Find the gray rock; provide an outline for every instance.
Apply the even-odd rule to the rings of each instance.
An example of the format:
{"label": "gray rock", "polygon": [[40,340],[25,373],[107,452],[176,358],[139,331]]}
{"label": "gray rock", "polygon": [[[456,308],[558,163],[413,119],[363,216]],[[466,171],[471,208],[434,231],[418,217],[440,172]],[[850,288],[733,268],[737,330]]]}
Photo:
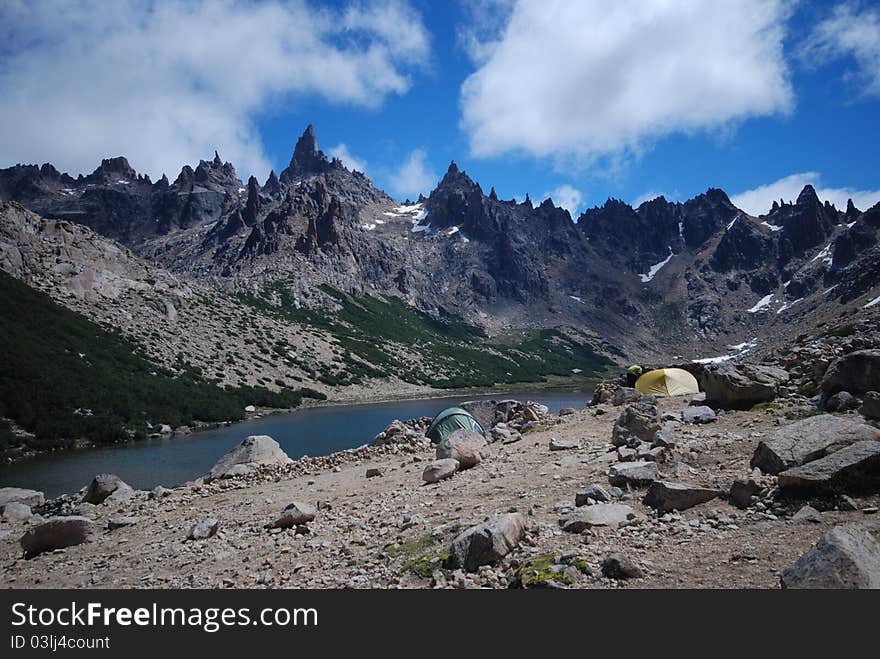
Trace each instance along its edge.
{"label": "gray rock", "polygon": [[880,392],[872,391],[865,394],[862,405],[859,411],[865,417],[869,419],[880,419]]}
{"label": "gray rock", "polygon": [[788,490],[806,491],[818,493],[865,492],[880,491],[880,441],[862,441],[848,446],[822,458],[779,473],[777,479],[779,487]]}
{"label": "gray rock", "polygon": [[852,394],[862,394],[872,391],[876,391],[880,377],[880,349],[869,349],[851,352],[835,360],[828,368],[823,377],[821,384],[822,395],[825,400],[840,391],[846,391]]}
{"label": "gray rock", "polygon": [[834,394],[827,399],[824,404],[824,410],[831,412],[845,412],[850,410],[857,409],[860,405],[860,401],[847,391],[841,391]]}
{"label": "gray rock", "polygon": [[717,419],[715,412],[710,407],[703,405],[705,406],[692,406],[685,409],[682,413],[682,418],[684,422],[694,424],[704,424],[712,422]]}
{"label": "gray rock", "polygon": [[508,427],[507,423],[499,423],[492,427],[487,436],[487,439],[491,442],[500,442],[504,444],[508,444],[518,441],[522,438],[521,433]]}
{"label": "gray rock", "polygon": [[618,579],[630,579],[641,578],[645,575],[642,570],[628,558],[620,554],[615,554],[605,558],[602,562],[601,567],[602,575],[607,578]]}
{"label": "gray rock", "polygon": [[118,517],[112,518],[108,521],[107,526],[108,530],[113,531],[125,527],[134,525],[140,522],[141,518],[134,516],[126,516],[122,517]]}
{"label": "gray rock", "polygon": [[792,517],[792,521],[799,522],[808,522],[817,523],[821,521],[821,513],[810,505],[804,505]]}
{"label": "gray rock", "polygon": [[551,438],[549,445],[549,451],[559,451],[576,449],[580,446],[577,440],[566,440],[555,438]]}
{"label": "gray rock", "polygon": [[751,504],[751,498],[759,494],[762,488],[752,479],[738,479],[732,484],[729,496],[730,502],[737,507],[741,509],[748,508]]}
{"label": "gray rock", "polygon": [[654,481],[650,485],[643,500],[644,504],[663,512],[669,512],[675,510],[684,510],[716,498],[723,493],[719,490],[663,481]]}
{"label": "gray rock", "polygon": [[846,524],[832,529],[822,537],[816,545],[783,571],[781,578],[781,588],[794,589],[880,589],[880,542],[864,527],[857,524]]}
{"label": "gray rock", "polygon": [[380,477],[384,475],[384,468],[377,467],[373,467],[367,469],[365,473],[365,477],[368,478]]}
{"label": "gray rock", "polygon": [[242,475],[256,470],[264,466],[288,465],[293,462],[274,439],[266,435],[248,436],[240,445],[239,445],[221,457],[206,476],[206,480],[225,478]]}
{"label": "gray rock", "polygon": [[525,533],[525,519],[521,513],[508,513],[482,524],[467,529],[453,540],[450,555],[450,563],[453,568],[459,567],[469,572],[475,572],[481,565],[494,564],[519,545]]}
{"label": "gray rock", "polygon": [[566,407],[568,408],[561,408],[558,413],[559,417],[566,416],[576,414],[577,411],[573,408]]}
{"label": "gray rock", "polygon": [[652,444],[656,447],[670,448],[674,448],[677,443],[673,436],[673,432],[671,428],[663,428],[655,433]]}
{"label": "gray rock", "polygon": [[630,462],[635,461],[637,453],[635,449],[628,448],[622,446],[617,449],[617,457],[618,461],[623,462]]}
{"label": "gray rock", "polygon": [[486,439],[479,433],[465,429],[460,429],[449,434],[436,446],[436,456],[437,460],[450,459],[457,460],[459,464],[459,469],[468,469],[482,462],[482,453],[486,450],[487,444]]}
{"label": "gray rock", "polygon": [[659,478],[659,474],[657,462],[641,461],[636,462],[622,463],[614,465],[609,469],[608,477],[610,484],[621,487],[646,485]]}
{"label": "gray rock", "polygon": [[115,474],[105,474],[96,475],[87,488],[82,500],[83,502],[98,505],[103,503],[112,495],[119,492],[117,499],[124,498],[133,494],[133,489]]}
{"label": "gray rock", "polygon": [[294,501],[286,506],[280,515],[270,526],[270,528],[280,528],[285,529],[306,524],[314,520],[317,514],[317,510],[315,506],[301,501]]}
{"label": "gray rock", "polygon": [[173,490],[166,488],[162,486],[157,486],[151,490],[148,496],[149,499],[160,499],[168,496],[172,494]]}
{"label": "gray rock", "polygon": [[65,548],[81,544],[90,541],[94,538],[96,531],[95,523],[87,518],[79,516],[60,516],[52,517],[28,530],[20,539],[20,544],[23,550],[29,555],[33,555],[46,551]]}
{"label": "gray rock", "polygon": [[651,443],[657,431],[661,429],[660,415],[655,404],[645,401],[626,406],[615,422],[612,432],[612,443],[616,446],[625,445],[628,439],[633,436],[644,442]]}
{"label": "gray rock", "polygon": [[614,406],[618,406],[638,401],[642,396],[641,392],[634,388],[624,387],[619,387],[614,393],[611,401]]}
{"label": "gray rock", "polygon": [[706,403],[715,407],[741,409],[748,409],[759,403],[772,401],[777,395],[780,386],[785,385],[789,379],[788,372],[778,367],[750,364],[731,364],[727,363],[706,365],[696,370],[695,375],[702,391],[706,393]]}
{"label": "gray rock", "polygon": [[[501,404],[497,401],[493,400],[476,400],[474,401],[468,401],[461,403],[458,407],[462,408],[473,416],[484,430],[493,426],[496,420],[496,412]],[[507,419],[507,413],[503,414],[505,422]]]}
{"label": "gray rock", "polygon": [[191,527],[187,537],[188,540],[200,540],[207,539],[213,536],[218,532],[220,525],[220,520],[213,518],[209,518],[196,523]]}
{"label": "gray rock", "polygon": [[429,484],[435,483],[450,477],[456,473],[459,468],[459,464],[457,460],[450,458],[435,460],[435,461],[427,466],[423,472],[422,477],[423,481]]}
{"label": "gray rock", "polygon": [[751,466],[760,468],[764,473],[773,474],[798,466],[823,457],[853,443],[868,440],[880,440],[880,430],[860,422],[825,414],[811,417],[781,427],[759,443],[751,460]]}
{"label": "gray rock", "polygon": [[607,526],[616,527],[635,519],[639,516],[634,509],[624,504],[608,503],[603,503],[579,508],[569,516],[560,519],[559,523],[563,530],[572,533],[579,533],[591,527],[603,527]]}
{"label": "gray rock", "polygon": [[0,488],[0,510],[2,510],[7,503],[14,502],[26,505],[32,508],[42,505],[45,501],[43,492],[34,490],[11,487]]}
{"label": "gray rock", "polygon": [[575,505],[579,507],[587,504],[587,500],[589,499],[596,502],[607,502],[611,501],[611,494],[599,485],[595,484],[591,484],[582,490],[576,493],[575,498]]}
{"label": "gray rock", "polygon": [[2,519],[11,522],[20,522],[30,519],[33,515],[30,506],[17,502],[8,502],[3,506],[2,513]]}

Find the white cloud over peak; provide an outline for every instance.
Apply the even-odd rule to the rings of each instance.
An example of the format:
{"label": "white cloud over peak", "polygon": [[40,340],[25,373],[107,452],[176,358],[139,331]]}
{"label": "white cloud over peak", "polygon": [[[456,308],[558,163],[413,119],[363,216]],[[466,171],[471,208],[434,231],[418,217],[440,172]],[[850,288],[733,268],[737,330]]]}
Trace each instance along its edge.
{"label": "white cloud over peak", "polygon": [[847,187],[841,188],[825,187],[821,185],[821,174],[816,172],[804,172],[790,175],[773,182],[730,196],[734,205],[752,215],[766,214],[772,206],[773,202],[781,199],[787,202],[796,200],[805,185],[813,185],[820,200],[832,202],[838,210],[845,210],[848,199],[852,199],[856,207],[864,211],[880,201],[880,190],[861,190]]}
{"label": "white cloud over peak", "polygon": [[639,152],[656,139],[672,133],[719,129],[750,117],[786,113],[793,107],[793,94],[782,45],[790,3],[783,0],[692,0],[686,3],[663,0],[618,0],[612,3],[601,0],[518,0],[498,36],[471,44],[469,51],[479,68],[461,86],[462,122],[474,156],[490,157],[512,152],[586,162]]}
{"label": "white cloud over peak", "polygon": [[365,173],[367,169],[367,161],[353,155],[349,150],[345,143],[341,143],[333,147],[330,147],[327,151],[330,156],[335,157],[342,161],[345,166],[349,169]]}
{"label": "white cloud over peak", "polygon": [[430,41],[420,16],[402,0],[381,0],[370,4],[355,2],[341,9],[318,8],[302,0],[215,0],[153,2],[149,0],[85,0],[73,4],[46,0],[4,0],[0,10],[0,165],[49,161],[70,173],[90,172],[104,156],[126,155],[136,169],[157,176],[166,171],[172,178],[182,165],[209,157],[215,148],[245,174],[265,175],[270,167],[254,123],[259,114],[307,96],[335,103],[377,107],[389,95],[408,91],[411,73],[427,61]]}
{"label": "white cloud over peak", "polygon": [[393,195],[398,198],[408,197],[414,199],[420,194],[429,194],[440,179],[427,162],[427,152],[423,149],[414,149],[399,168],[388,176],[390,190]]}
{"label": "white cloud over peak", "polygon": [[551,198],[556,206],[568,210],[573,219],[577,218],[583,203],[583,194],[579,190],[568,184],[563,184],[553,190],[542,195],[542,199]]}
{"label": "white cloud over peak", "polygon": [[880,9],[865,3],[849,1],[836,5],[828,17],[816,24],[801,51],[801,59],[807,63],[814,66],[842,58],[851,57],[856,65],[855,70],[848,72],[848,76],[862,87],[862,93],[866,95],[880,95]]}

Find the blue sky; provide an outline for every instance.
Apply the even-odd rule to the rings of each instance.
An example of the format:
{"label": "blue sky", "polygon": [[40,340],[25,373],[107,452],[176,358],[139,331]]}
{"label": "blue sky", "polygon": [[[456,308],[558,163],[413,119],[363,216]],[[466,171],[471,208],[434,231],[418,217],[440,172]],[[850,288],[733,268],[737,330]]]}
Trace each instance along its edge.
{"label": "blue sky", "polygon": [[304,125],[314,123],[321,148],[365,169],[378,186],[401,198],[429,192],[452,158],[488,191],[493,184],[501,197],[552,197],[577,212],[615,196],[632,203],[659,194],[682,201],[711,187],[722,187],[748,212],[764,211],[779,195],[791,200],[806,182],[839,206],[850,195],[863,207],[880,200],[880,129],[880,8],[868,0],[694,0],[678,3],[644,0],[562,2],[550,0],[321,2],[153,2],[127,0],[111,5],[93,0],[67,4],[10,0],[0,8],[0,88],[12,91],[0,100],[0,165],[50,161],[73,174],[91,171],[102,156],[126,155],[137,170],[174,177],[182,164],[210,157],[214,148],[236,165],[242,178],[253,172],[262,182],[271,167],[282,170]]}

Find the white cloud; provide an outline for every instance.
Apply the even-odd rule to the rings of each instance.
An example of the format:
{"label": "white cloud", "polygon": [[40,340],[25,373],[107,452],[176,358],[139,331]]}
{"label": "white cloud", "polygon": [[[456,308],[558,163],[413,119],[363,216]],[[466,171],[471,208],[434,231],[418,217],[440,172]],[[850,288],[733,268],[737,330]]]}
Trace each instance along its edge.
{"label": "white cloud", "polygon": [[572,218],[577,218],[578,214],[583,202],[583,196],[581,192],[568,184],[563,184],[552,191],[543,193],[542,199],[551,198],[555,204],[557,206],[568,210]]}
{"label": "white cloud", "polygon": [[815,25],[800,54],[802,60],[813,65],[823,64],[836,59],[850,57],[854,60],[857,68],[854,72],[849,72],[847,77],[854,79],[863,89],[864,95],[880,95],[880,11],[876,7],[870,8],[859,3],[850,1],[841,3],[835,7],[829,16]]}
{"label": "white cloud", "polygon": [[672,3],[666,0],[583,0],[575,3],[558,0],[518,0],[497,39],[475,43],[469,50],[479,68],[461,86],[462,126],[467,133],[473,155],[487,157],[516,152],[588,162],[604,156],[613,161],[622,154],[638,153],[654,140],[669,133],[724,129],[745,118],[789,112],[793,105],[793,94],[782,46],[789,5],[785,0],[696,0]]}
{"label": "white cloud", "polygon": [[[403,0],[386,0],[368,4],[355,2],[343,9],[316,8],[302,0],[155,2],[148,0],[86,0],[72,4],[44,0],[5,0],[0,5],[0,165],[49,161],[72,173],[92,171],[101,157],[126,155],[135,168],[155,176],[165,172],[173,176],[183,164],[209,157],[215,148],[245,174],[265,175],[270,167],[254,123],[257,115],[311,96],[335,103],[376,107],[389,95],[408,91],[411,73],[426,62],[429,50],[428,37],[421,19]],[[291,126],[291,146],[302,127]]]}
{"label": "white cloud", "polygon": [[351,154],[346,144],[342,143],[328,149],[329,155],[337,158],[342,161],[345,166],[349,169],[365,173],[367,169],[367,163],[366,161]]}
{"label": "white cloud", "polygon": [[852,199],[856,207],[864,211],[880,201],[880,190],[860,190],[852,188],[840,188],[822,187],[821,182],[821,174],[816,172],[804,172],[790,175],[773,182],[730,196],[734,205],[752,215],[763,215],[769,211],[774,201],[784,200],[787,202],[796,200],[805,185],[813,185],[820,200],[832,202],[838,210],[845,210],[848,199]]}
{"label": "white cloud", "polygon": [[424,149],[415,149],[409,155],[398,170],[388,176],[391,193],[400,198],[405,197],[416,198],[420,193],[427,195],[435,186],[439,179],[438,175],[434,172],[426,162],[427,154]]}

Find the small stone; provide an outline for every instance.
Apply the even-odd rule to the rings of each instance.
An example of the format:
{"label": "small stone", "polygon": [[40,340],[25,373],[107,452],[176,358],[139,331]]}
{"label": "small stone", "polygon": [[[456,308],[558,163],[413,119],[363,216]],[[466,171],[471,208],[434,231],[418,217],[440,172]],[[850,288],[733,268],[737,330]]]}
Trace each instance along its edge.
{"label": "small stone", "polygon": [[685,423],[698,424],[704,424],[714,422],[717,418],[715,412],[709,407],[704,405],[702,406],[692,406],[685,409],[682,413],[682,419]]}
{"label": "small stone", "polygon": [[365,477],[368,478],[380,477],[384,475],[384,468],[376,467],[368,468],[365,473]]}
{"label": "small stone", "polygon": [[209,538],[215,535],[219,529],[220,521],[215,518],[209,518],[196,523],[191,527],[187,537],[188,540],[201,540]]}
{"label": "small stone", "polygon": [[575,440],[566,440],[555,438],[550,439],[549,447],[550,451],[559,451],[577,449],[580,444]]}
{"label": "small stone", "polygon": [[601,568],[602,573],[606,578],[619,579],[634,579],[644,577],[644,572],[628,558],[620,554],[614,554],[606,558],[602,561]]}
{"label": "small stone", "polygon": [[108,521],[107,528],[111,531],[121,528],[139,523],[142,520],[138,517],[130,516],[120,517],[112,518]]}
{"label": "small stone", "polygon": [[821,520],[821,515],[819,511],[808,505],[804,505],[799,511],[792,516],[792,521],[801,522],[806,522],[819,523]]}
{"label": "small stone", "polygon": [[657,462],[637,461],[638,462],[620,463],[612,466],[609,470],[608,478],[611,484],[617,486],[624,487],[628,485],[635,486],[646,485],[655,480],[659,477]]}
{"label": "small stone", "polygon": [[314,520],[317,513],[317,508],[310,504],[299,501],[294,501],[286,506],[279,517],[269,527],[284,529],[306,524]]}
{"label": "small stone", "polygon": [[588,505],[588,500],[591,500],[595,502],[609,502],[611,499],[611,494],[599,485],[595,484],[590,484],[583,490],[576,493],[575,498],[575,505],[579,507],[584,505]]}

